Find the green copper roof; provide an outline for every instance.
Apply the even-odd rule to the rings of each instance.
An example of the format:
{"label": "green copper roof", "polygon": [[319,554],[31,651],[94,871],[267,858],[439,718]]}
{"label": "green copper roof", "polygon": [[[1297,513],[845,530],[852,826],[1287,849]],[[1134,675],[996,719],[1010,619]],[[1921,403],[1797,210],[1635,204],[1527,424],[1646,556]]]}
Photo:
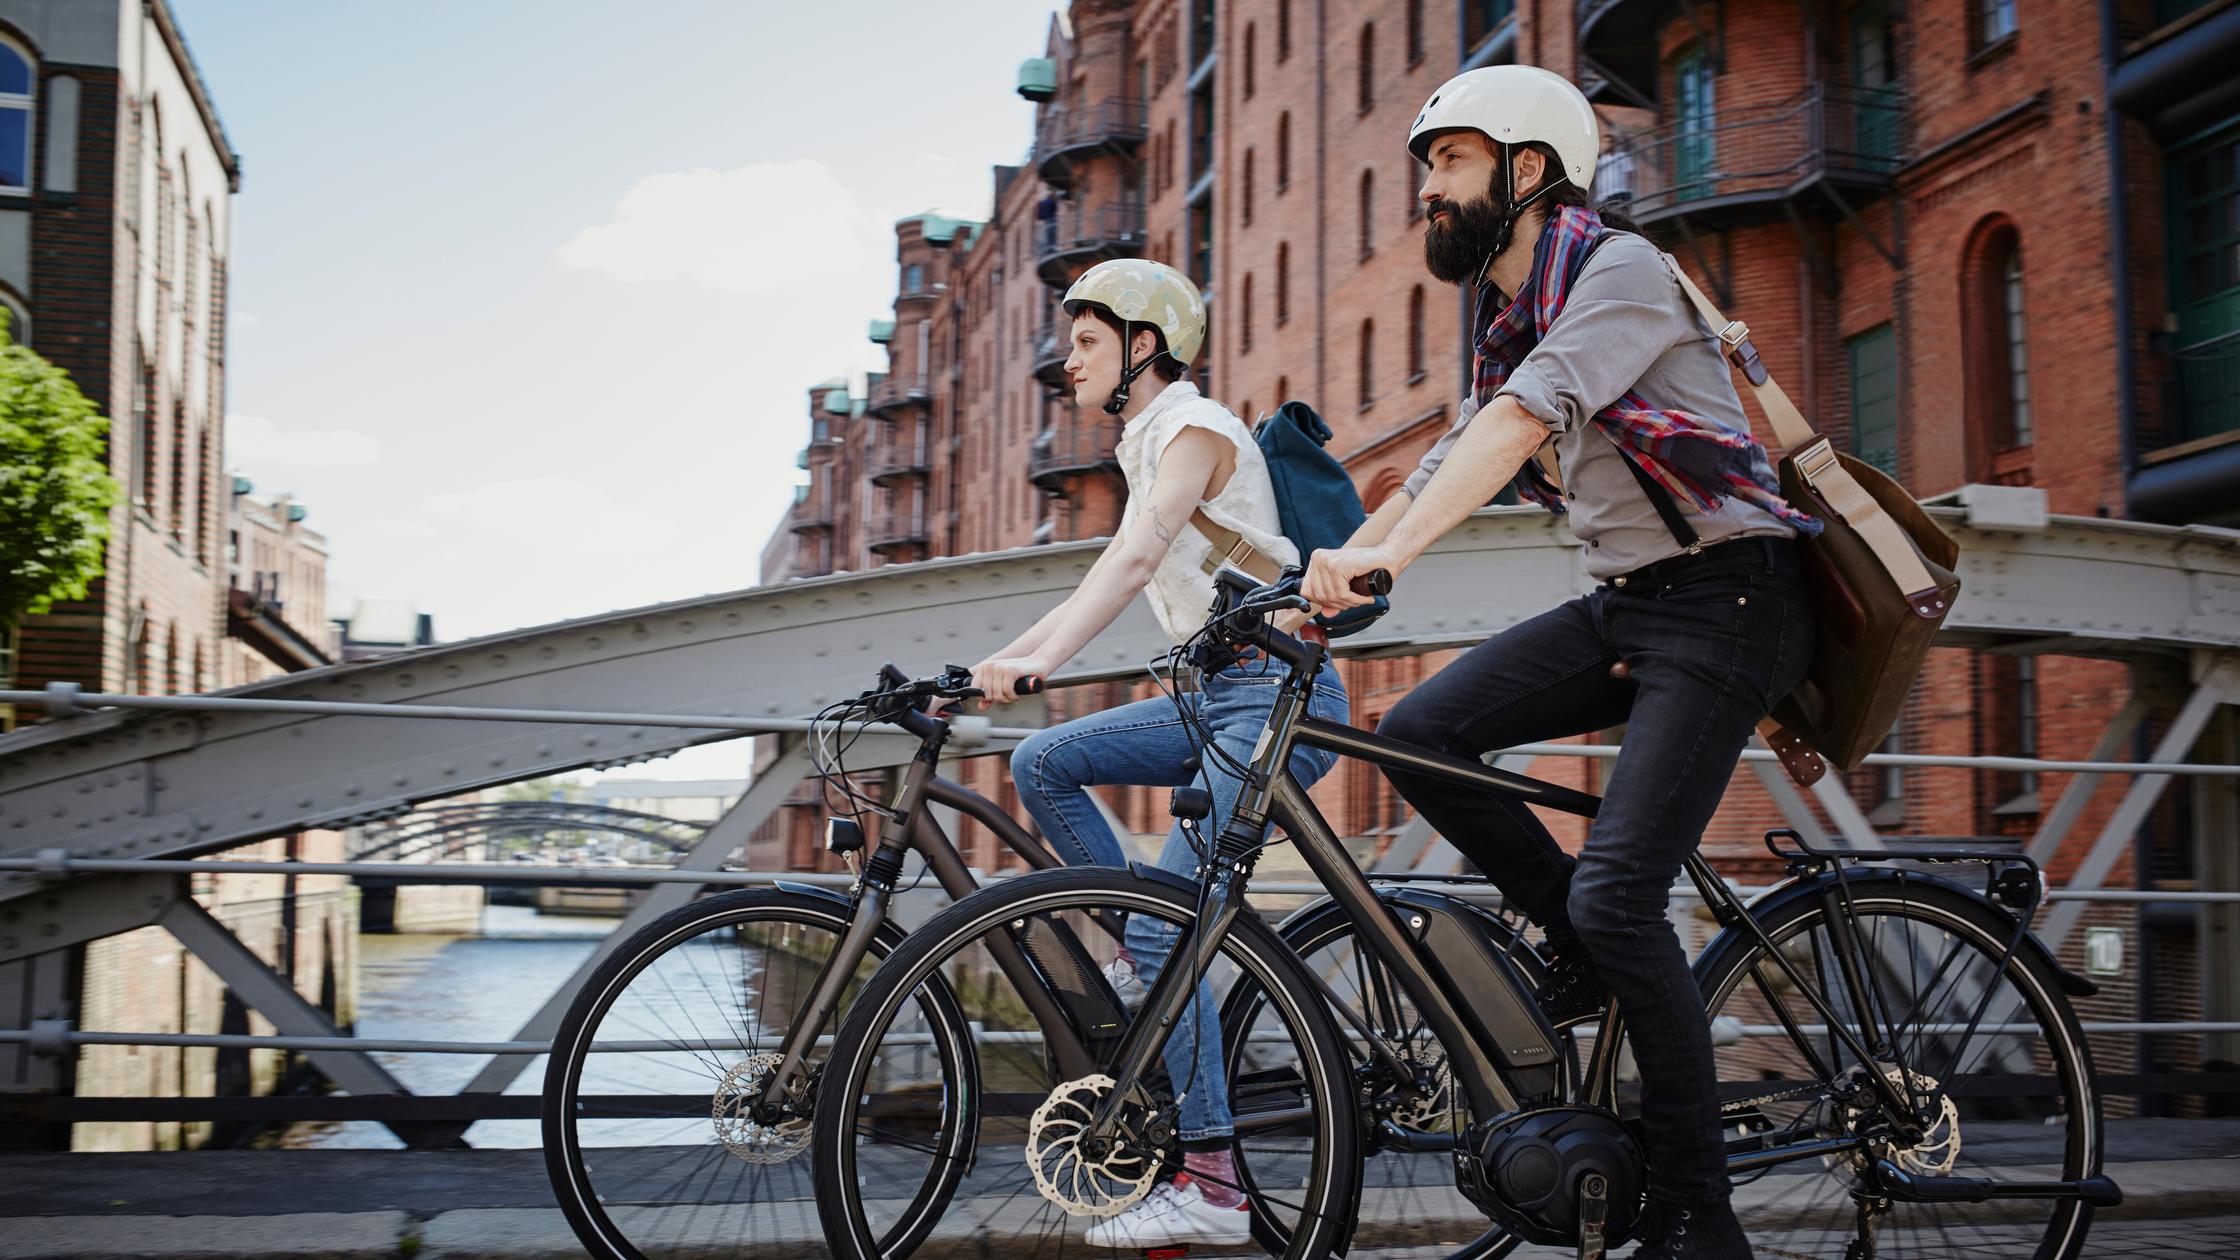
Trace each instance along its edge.
{"label": "green copper roof", "polygon": [[1048,101],[1057,95],[1057,68],[1054,60],[1049,58],[1034,58],[1023,61],[1019,68],[1016,86],[1018,95],[1031,101]]}
{"label": "green copper roof", "polygon": [[868,332],[869,340],[876,344],[889,344],[894,337],[896,325],[894,319],[874,319],[869,322]]}
{"label": "green copper roof", "polygon": [[851,395],[845,387],[826,391],[822,405],[826,411],[836,414],[847,414],[851,405]]}

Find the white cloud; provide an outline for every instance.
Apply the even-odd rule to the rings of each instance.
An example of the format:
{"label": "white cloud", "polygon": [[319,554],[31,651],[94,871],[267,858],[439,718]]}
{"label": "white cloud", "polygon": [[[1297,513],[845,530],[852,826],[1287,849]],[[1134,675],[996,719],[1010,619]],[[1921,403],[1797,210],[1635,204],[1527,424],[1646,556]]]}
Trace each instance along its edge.
{"label": "white cloud", "polygon": [[270,468],[329,470],[363,468],[381,461],[381,445],[373,436],[354,429],[282,430],[264,417],[233,414],[226,417],[226,452],[229,465],[254,475]]}
{"label": "white cloud", "polygon": [[625,283],[682,283],[733,294],[771,294],[859,269],[865,256],[891,255],[893,241],[886,228],[818,161],[798,160],[757,163],[727,170],[699,169],[643,177],[621,198],[611,222],[583,228],[557,251],[565,266],[604,273]]}

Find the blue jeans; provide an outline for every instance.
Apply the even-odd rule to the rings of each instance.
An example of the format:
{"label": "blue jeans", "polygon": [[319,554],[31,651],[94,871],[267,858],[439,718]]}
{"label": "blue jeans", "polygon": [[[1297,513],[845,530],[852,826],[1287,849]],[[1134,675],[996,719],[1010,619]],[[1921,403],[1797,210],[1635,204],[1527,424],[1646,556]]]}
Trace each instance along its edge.
{"label": "blue jeans", "polygon": [[[1040,731],[1015,748],[1010,766],[1019,797],[1054,850],[1067,864],[1125,867],[1130,858],[1086,790],[1095,785],[1180,786],[1189,781],[1184,762],[1198,753],[1172,701],[1157,696]],[[1233,1134],[1218,1017],[1209,986],[1202,984],[1165,1051],[1168,1070],[1180,1098],[1179,1135],[1186,1142],[1218,1141]],[[1282,667],[1256,660],[1206,678],[1203,690],[1180,697],[1220,750],[1239,763],[1247,763],[1269,716],[1283,673]],[[1124,940],[1145,985],[1153,982],[1172,951],[1177,932],[1169,924],[1131,915]],[[1213,813],[1200,826],[1204,842],[1210,845],[1233,810],[1242,783],[1209,752],[1194,779],[1213,796]],[[1309,713],[1338,721],[1347,720],[1348,703],[1336,670],[1327,663],[1317,678]],[[1194,877],[1201,859],[1178,824],[1171,828],[1157,864],[1160,869]],[[1301,747],[1292,753],[1288,770],[1304,785],[1311,785],[1330,769],[1336,754]]]}

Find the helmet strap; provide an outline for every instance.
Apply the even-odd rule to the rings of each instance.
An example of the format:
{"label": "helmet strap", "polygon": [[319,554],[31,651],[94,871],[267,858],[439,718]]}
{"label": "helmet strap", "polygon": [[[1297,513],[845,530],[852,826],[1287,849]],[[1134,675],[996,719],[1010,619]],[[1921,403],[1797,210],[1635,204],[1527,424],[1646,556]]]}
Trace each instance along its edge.
{"label": "helmet strap", "polygon": [[1502,216],[1493,247],[1481,268],[1478,278],[1480,285],[1485,282],[1493,263],[1510,245],[1515,224],[1525,210],[1556,185],[1556,179],[1546,177],[1535,192],[1521,200],[1515,199],[1512,160],[1515,146],[1497,141],[1500,152],[1498,161],[1500,184],[1499,200],[1502,210]]}
{"label": "helmet strap", "polygon": [[1132,364],[1132,334],[1125,334],[1121,337],[1123,360],[1119,381],[1102,410],[1105,414],[1117,416],[1129,403],[1133,382],[1145,371],[1152,367],[1162,352],[1156,353],[1139,364]]}

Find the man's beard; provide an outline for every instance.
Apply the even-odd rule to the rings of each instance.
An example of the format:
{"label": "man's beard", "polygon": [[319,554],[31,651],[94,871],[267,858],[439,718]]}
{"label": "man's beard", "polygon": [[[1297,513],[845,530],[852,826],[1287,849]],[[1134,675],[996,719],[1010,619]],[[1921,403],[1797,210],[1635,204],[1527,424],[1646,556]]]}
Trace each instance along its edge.
{"label": "man's beard", "polygon": [[1441,282],[1456,284],[1474,281],[1488,258],[1507,243],[1498,198],[1490,186],[1485,196],[1462,203],[1443,199],[1430,206],[1429,213],[1443,213],[1444,217],[1429,223],[1424,236],[1425,263],[1428,271]]}

